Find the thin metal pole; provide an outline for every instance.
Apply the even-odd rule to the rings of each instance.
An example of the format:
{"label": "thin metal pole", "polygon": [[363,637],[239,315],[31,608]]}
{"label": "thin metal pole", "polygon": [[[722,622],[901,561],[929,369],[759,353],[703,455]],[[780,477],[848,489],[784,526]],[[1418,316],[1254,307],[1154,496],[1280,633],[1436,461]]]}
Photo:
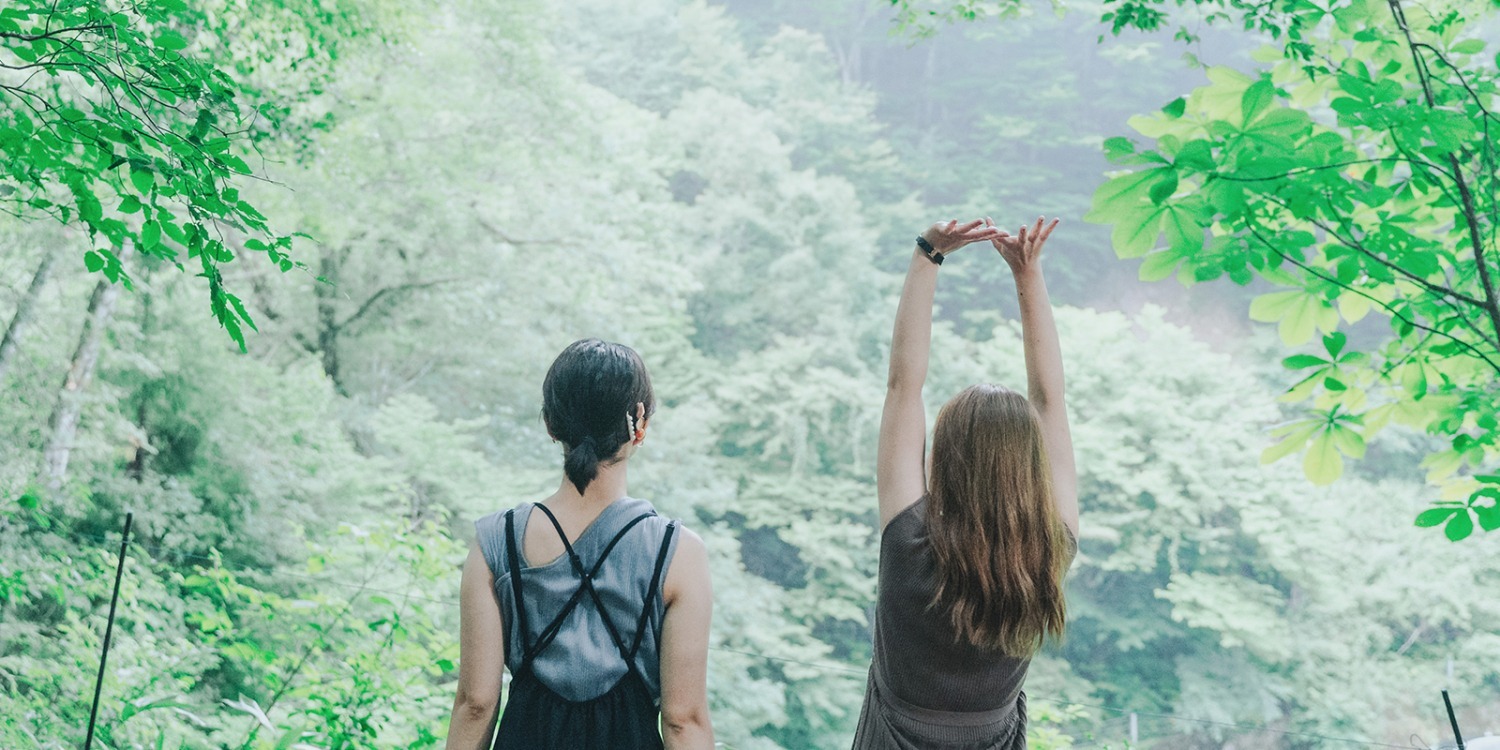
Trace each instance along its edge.
{"label": "thin metal pole", "polygon": [[1457,750],[1465,750],[1465,745],[1457,722],[1456,717],[1451,701],[1448,690],[1444,689],[1442,693],[1445,704],[1457,745]]}
{"label": "thin metal pole", "polygon": [[126,554],[133,517],[133,512],[127,512],[125,519],[113,590],[105,633],[102,646],[101,656],[87,732],[84,750],[91,750],[107,659],[109,649]]}

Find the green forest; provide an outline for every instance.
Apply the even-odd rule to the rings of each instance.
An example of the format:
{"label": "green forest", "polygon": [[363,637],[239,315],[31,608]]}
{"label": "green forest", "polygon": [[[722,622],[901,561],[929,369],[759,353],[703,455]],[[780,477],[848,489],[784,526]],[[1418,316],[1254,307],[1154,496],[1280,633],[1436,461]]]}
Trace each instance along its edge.
{"label": "green forest", "polygon": [[[1449,690],[1466,739],[1500,732],[1500,10],[1492,0],[569,0],[463,0],[425,5],[375,0],[5,0],[0,22],[0,748],[82,748],[127,513],[134,514],[93,743],[97,748],[441,748],[456,684],[459,572],[478,517],[551,492],[562,462],[540,419],[542,375],[561,348],[584,336],[623,342],[641,351],[661,402],[630,489],[704,537],[716,596],[708,680],[716,739],[729,750],[848,748],[865,686],[878,546],[873,462],[892,320],[913,237],[933,221],[989,215],[1014,227],[1041,214],[1065,217],[1048,251],[1081,483],[1080,551],[1068,579],[1068,632],[1035,659],[1028,684],[1031,748],[1433,748],[1452,738],[1440,691]],[[1015,295],[1000,259],[975,246],[942,266],[926,413],[972,382],[1024,383]]]}

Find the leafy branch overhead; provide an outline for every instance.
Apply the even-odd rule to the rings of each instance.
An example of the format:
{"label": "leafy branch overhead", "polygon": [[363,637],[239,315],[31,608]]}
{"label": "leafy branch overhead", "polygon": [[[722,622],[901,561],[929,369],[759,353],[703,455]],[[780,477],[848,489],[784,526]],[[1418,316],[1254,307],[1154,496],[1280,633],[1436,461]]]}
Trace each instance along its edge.
{"label": "leafy branch overhead", "polygon": [[[244,247],[263,253],[284,272],[299,266],[290,255],[292,238],[272,231],[265,216],[240,194],[247,180],[258,179],[246,158],[259,152],[257,142],[277,130],[288,114],[285,104],[262,98],[247,82],[256,72],[221,53],[212,63],[200,48],[229,46],[235,12],[216,3],[152,0],[128,4],[11,0],[0,15],[0,210],[27,219],[45,215],[86,230],[90,243],[83,260],[88,270],[128,286],[131,279],[121,249],[130,244],[144,256],[164,260],[185,271],[190,263],[208,283],[211,312],[243,350],[243,326],[255,327],[243,302],[226,288],[220,267],[236,258],[225,242],[232,232],[247,236]],[[282,19],[300,16],[295,0],[256,9]],[[313,54],[327,53],[310,30],[301,47]],[[327,12],[308,14],[309,24],[324,24]]]}
{"label": "leafy branch overhead", "polygon": [[[1281,48],[1258,56],[1270,69],[1252,77],[1223,67],[1208,69],[1209,84],[1130,124],[1149,144],[1113,137],[1104,146],[1112,162],[1137,169],[1116,176],[1097,190],[1090,219],[1111,225],[1117,255],[1142,259],[1140,275],[1151,281],[1175,275],[1186,285],[1226,276],[1242,286],[1257,278],[1286,289],[1261,295],[1250,308],[1251,319],[1277,324],[1284,344],[1298,347],[1321,337],[1320,352],[1292,355],[1284,364],[1300,376],[1283,399],[1309,406],[1308,417],[1277,429],[1263,459],[1271,461],[1302,451],[1307,476],[1322,485],[1339,477],[1344,458],[1361,458],[1369,438],[1394,421],[1442,438],[1423,464],[1443,489],[1441,503],[1418,518],[1419,526],[1443,525],[1450,540],[1500,528],[1500,479],[1486,471],[1500,456],[1500,245],[1500,119],[1495,115],[1498,73],[1481,40],[1465,37],[1465,18],[1455,10],[1435,16],[1392,0],[1361,0],[1329,9],[1283,2],[1291,29],[1327,28],[1318,35],[1287,35]],[[1371,321],[1388,321],[1384,335]],[[1354,339],[1369,351],[1351,349]]]}

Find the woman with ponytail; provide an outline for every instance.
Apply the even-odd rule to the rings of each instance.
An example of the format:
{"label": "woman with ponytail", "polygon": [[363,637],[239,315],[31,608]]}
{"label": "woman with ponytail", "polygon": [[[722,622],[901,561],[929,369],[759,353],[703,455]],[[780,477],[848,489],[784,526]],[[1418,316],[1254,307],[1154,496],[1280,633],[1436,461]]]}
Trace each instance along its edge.
{"label": "woman with ponytail", "polygon": [[[879,435],[877,485],[881,538],[873,665],[854,744],[856,750],[957,748],[1009,750],[1026,746],[1026,702],[1022,686],[1031,657],[1049,637],[1060,637],[1066,620],[1062,580],[1076,550],[1078,511],[1076,471],[1064,403],[1061,352],[1038,256],[1057,223],[1037,223],[1009,236],[988,220],[934,224],[916,242],[896,315],[886,398]],[[924,457],[926,424],[921,393],[927,370],[934,294],[939,267],[947,255],[968,244],[988,240],[1011,268],[1019,297],[1028,383],[1025,396],[999,385],[973,385],[950,400],[938,413],[930,456]]]}
{"label": "woman with ponytail", "polygon": [[[714,743],[707,707],[706,672],[711,593],[705,546],[696,534],[657,514],[649,502],[627,496],[627,466],[647,433],[656,404],[648,372],[637,353],[628,347],[592,339],[572,343],[553,363],[543,384],[543,417],[550,436],[564,448],[564,475],[556,492],[539,503],[525,503],[476,521],[477,536],[462,573],[459,685],[449,727],[447,748],[514,750],[708,750]],[[510,671],[508,694],[501,714],[502,674]]]}

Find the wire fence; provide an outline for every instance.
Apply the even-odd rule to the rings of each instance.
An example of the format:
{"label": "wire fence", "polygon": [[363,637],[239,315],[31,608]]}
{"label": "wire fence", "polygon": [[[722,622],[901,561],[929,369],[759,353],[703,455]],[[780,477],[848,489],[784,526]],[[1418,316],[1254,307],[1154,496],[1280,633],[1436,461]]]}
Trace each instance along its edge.
{"label": "wire fence", "polygon": [[[1340,745],[1401,750],[1429,750],[1432,746],[1420,742],[1416,734],[1412,734],[1409,744],[1397,744],[1225,721],[1113,706],[1027,696],[1028,704],[1051,706],[1060,709],[1086,709],[1115,715],[1115,719],[1104,719],[1094,726],[1093,738],[1072,741],[1076,749],[1114,747],[1113,741],[1129,747],[1144,741],[1181,737],[1184,725],[1210,727],[1247,734],[1269,734],[1289,739],[1312,740]],[[457,596],[440,598],[402,590],[386,589],[319,576],[282,570],[269,571],[224,566],[222,559],[133,541],[128,546],[147,553],[158,564],[169,558],[198,561],[233,574],[306,580],[318,585],[350,589],[368,595],[380,594],[405,600],[418,600],[455,608],[460,604]],[[809,668],[844,678],[864,680],[868,678],[868,667],[815,662],[720,646],[709,646],[710,651]],[[1156,731],[1127,733],[1119,730],[1119,740],[1098,737],[1100,730],[1114,722],[1128,722],[1137,726],[1140,719],[1157,720]],[[119,544],[120,535],[73,534],[75,538],[96,542],[107,551],[110,543]]]}

